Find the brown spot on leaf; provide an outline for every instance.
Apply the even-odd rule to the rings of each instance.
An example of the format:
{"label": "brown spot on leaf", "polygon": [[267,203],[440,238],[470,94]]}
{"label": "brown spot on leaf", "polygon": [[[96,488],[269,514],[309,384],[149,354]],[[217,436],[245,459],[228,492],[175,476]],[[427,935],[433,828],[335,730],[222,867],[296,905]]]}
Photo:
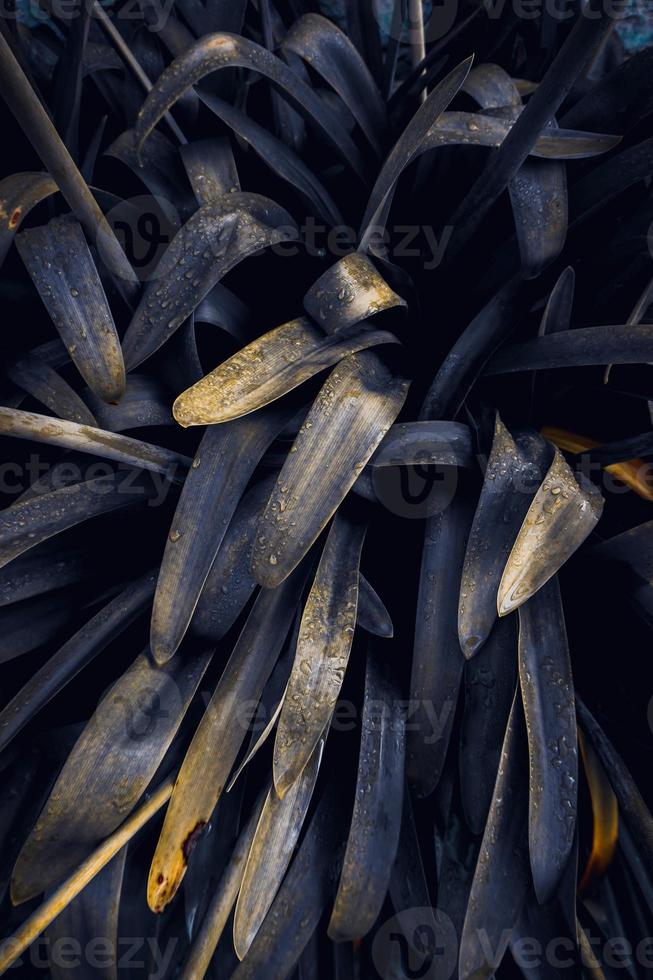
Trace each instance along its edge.
{"label": "brown spot on leaf", "polygon": [[191,854],[203,833],[206,826],[206,821],[199,821],[188,835],[185,840],[182,846],[182,851],[185,862],[188,863]]}

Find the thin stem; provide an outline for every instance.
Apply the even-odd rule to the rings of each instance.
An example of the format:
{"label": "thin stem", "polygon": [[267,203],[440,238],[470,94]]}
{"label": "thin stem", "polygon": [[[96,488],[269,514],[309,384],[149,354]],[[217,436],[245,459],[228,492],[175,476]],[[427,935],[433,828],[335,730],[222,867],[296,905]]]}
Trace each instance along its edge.
{"label": "thin stem", "polygon": [[[411,51],[412,64],[414,68],[423,61],[426,55],[423,3],[422,0],[409,0],[409,32]],[[420,92],[420,101],[425,101],[427,94],[426,87]]]}
{"label": "thin stem", "polygon": [[[99,2],[94,0],[93,12],[107,36],[111,41],[122,60],[146,93],[150,92],[153,86],[151,81],[131,51],[120,33]],[[169,128],[180,144],[185,145],[187,141],[182,131],[170,113],[166,113],[164,118]]]}
{"label": "thin stem", "polygon": [[138,289],[138,281],[115,235],[46,111],[19,64],[4,36],[0,32],[0,89],[9,109],[15,117],[77,218],[91,239],[97,243],[106,264],[119,290],[127,301],[135,299]]}
{"label": "thin stem", "polygon": [[175,777],[171,776],[112,834],[81,864],[19,928],[0,948],[0,974],[4,973],[11,965],[109,862],[162,807],[171,797]]}

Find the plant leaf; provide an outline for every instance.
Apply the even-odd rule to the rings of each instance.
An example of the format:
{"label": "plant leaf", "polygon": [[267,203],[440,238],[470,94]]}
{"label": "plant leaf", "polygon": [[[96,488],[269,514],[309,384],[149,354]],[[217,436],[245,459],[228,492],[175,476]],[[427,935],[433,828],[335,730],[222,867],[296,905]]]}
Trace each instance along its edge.
{"label": "plant leaf", "polygon": [[375,315],[396,308],[407,306],[405,300],[392,290],[370,259],[364,254],[354,252],[339,260],[321,275],[305,295],[303,303],[306,312],[328,333],[342,332]]}
{"label": "plant leaf", "polygon": [[476,835],[483,833],[489,812],[500,759],[502,743],[515,690],[517,642],[515,617],[507,617],[496,622],[484,647],[476,657],[465,664],[464,686],[465,694],[460,740],[459,765],[460,788],[465,818],[470,829]]}
{"label": "plant leaf", "polygon": [[337,942],[361,938],[371,929],[379,914],[388,888],[400,833],[404,779],[404,724],[400,705],[398,689],[385,664],[375,655],[368,654],[365,684],[365,694],[361,724],[361,739],[356,790],[351,822],[339,885],[328,928],[328,937]]}
{"label": "plant leaf", "polygon": [[306,318],[300,318],[283,325],[263,335],[239,351],[177,398],[173,407],[174,418],[183,426],[221,423],[250,413],[281,397],[318,373],[353,353],[381,344],[398,342],[392,334],[381,331],[366,331],[353,336],[326,336]]}
{"label": "plant leaf", "polygon": [[583,366],[613,364],[636,364],[653,361],[653,328],[650,324],[583,327],[546,335],[501,350],[488,362],[484,374],[494,375],[531,370],[553,369]]}
{"label": "plant leaf", "polygon": [[418,594],[410,689],[410,703],[415,706],[407,733],[407,772],[409,784],[419,796],[426,797],[434,791],[441,776],[456,711],[464,664],[456,627],[458,592],[468,534],[472,516],[467,502],[458,492],[451,500],[443,500],[441,511],[426,519]]}
{"label": "plant leaf", "polygon": [[147,607],[154,593],[156,578],[155,573],[149,573],[143,578],[129,584],[128,588],[113,599],[97,613],[31,676],[0,712],[0,750],[4,748],[22,729],[34,715],[135,620]]}
{"label": "plant leaf", "polygon": [[27,173],[14,174],[3,178],[0,182],[0,265],[3,261],[23,220],[38,203],[57,192],[59,188],[48,173]]}
{"label": "plant leaf", "polygon": [[529,851],[535,891],[539,902],[543,904],[552,898],[570,857],[576,826],[578,771],[578,755],[573,682],[562,605],[557,580],[552,577],[519,611],[519,674],[529,745]]}
{"label": "plant leaf", "polygon": [[124,472],[78,483],[32,497],[0,512],[0,568],[31,548],[66,529],[97,516],[145,503],[154,493],[154,488],[146,477],[141,480],[132,481]]}
{"label": "plant leaf", "polygon": [[373,77],[364,61],[347,35],[328,19],[318,14],[309,13],[295,21],[283,42],[283,49],[293,52],[302,58],[332,86],[354,117],[371,145],[380,156],[388,125],[384,103]]}
{"label": "plant leaf", "polygon": [[101,281],[79,223],[70,217],[52,219],[47,225],[22,231],[15,239],[18,251],[73,361],[87,384],[99,397],[108,402],[118,402],[125,389],[125,372],[122,354],[114,322]]}
{"label": "plant leaf", "polygon": [[153,664],[146,653],[140,655],[103,698],[67,760],[36,824],[23,846],[14,868],[11,886],[12,902],[19,904],[55,886],[92,852],[130,814],[155,774],[174,737],[211,658],[212,650],[163,668]]}
{"label": "plant leaf", "polygon": [[393,638],[394,628],[390,615],[381,599],[366,578],[360,573],[359,579],[357,618],[357,623],[361,628],[374,635],[384,638]]}
{"label": "plant leaf", "polygon": [[305,120],[315,126],[336,153],[358,176],[363,177],[365,170],[360,152],[336,116],[300,77],[266,49],[241,36],[225,33],[216,33],[203,37],[177,58],[162,74],[145,101],[137,119],[135,129],[139,149],[165,113],[172,107],[182,94],[210,73],[228,67],[241,67],[261,73]]}
{"label": "plant leaf", "polygon": [[253,571],[258,583],[271,588],[283,580],[307,552],[350,489],[399,412],[407,394],[408,382],[392,376],[375,353],[367,351],[347,357],[332,371],[313,404],[282,469],[268,505],[261,518],[253,555]]}
{"label": "plant leaf", "polygon": [[243,141],[248,144],[270,169],[283,180],[290,183],[320,218],[331,226],[342,225],[344,220],[337,205],[322,183],[296,153],[239,109],[212,93],[201,90],[197,93],[203,103]]}
{"label": "plant leaf", "polygon": [[474,876],[461,939],[459,975],[461,979],[489,977],[497,970],[507,946],[503,941],[504,929],[510,932],[517,922],[529,888],[530,874],[528,863],[527,823],[526,738],[521,701],[517,690],[513,703],[503,744],[498,774],[489,815]]}
{"label": "plant leaf", "polygon": [[153,656],[161,664],[174,656],[187,630],[201,593],[224,538],[229,523],[248,483],[265,450],[289,419],[291,413],[288,409],[276,408],[254,416],[235,420],[222,426],[208,428],[199,446],[183,487],[165,547],[153,608],[150,639]]}
{"label": "plant leaf", "polygon": [[275,741],[273,766],[275,791],[282,799],[291,789],[316,751],[319,741],[327,730],[344,679],[353,640],[357,614],[360,558],[367,525],[350,519],[339,510],[334,517],[313,584],[304,608],[293,666],[283,703]]}
{"label": "plant leaf", "polygon": [[241,191],[237,168],[229,140],[225,136],[186,143],[179,150],[197,201],[200,206],[216,203],[221,196],[227,193]]}
{"label": "plant leaf", "polygon": [[7,376],[26,393],[36,399],[58,416],[78,424],[97,426],[96,419],[77,393],[52,367],[35,355],[28,354],[9,365],[7,369]]}
{"label": "plant leaf", "polygon": [[19,410],[0,407],[0,434],[7,436],[61,446],[65,448],[104,457],[129,466],[133,466],[164,475],[176,482],[180,482],[184,477],[176,475],[180,468],[183,474],[190,464],[190,460],[179,453],[126,436],[70,421]]}
{"label": "plant leaf", "polygon": [[258,701],[287,635],[309,570],[305,562],[279,589],[262,591],[257,598],[181,766],[150,870],[148,885],[148,904],[153,911],[162,911],[174,896],[182,880],[194,842],[207,824],[224,788]]}
{"label": "plant leaf", "polygon": [[458,634],[463,653],[468,660],[477,653],[489,635],[497,616],[497,593],[505,565],[534,495],[543,480],[552,458],[551,446],[538,436],[513,439],[497,413],[491,453],[488,460],[484,481],[469,537],[463,566],[458,613]]}
{"label": "plant leaf", "polygon": [[266,198],[253,194],[235,192],[223,196],[218,202],[199,208],[174,237],[155,270],[123,339],[123,348],[127,369],[131,371],[161,347],[184,322],[216,283],[245,258],[273,244],[295,238],[295,226],[287,212]]}
{"label": "plant leaf", "polygon": [[303,825],[315,786],[322,756],[323,742],[320,741],[301,774],[282,799],[278,797],[273,787],[268,791],[248,855],[234,916],[234,947],[240,960],[244,959],[274,899],[289,864]]}
{"label": "plant leaf", "polygon": [[554,458],[542,484],[533,499],[506,563],[498,590],[497,607],[500,616],[506,615],[520,606],[544,585],[576,551],[600,519],[604,502],[599,491],[579,473],[580,485],[557,447]]}

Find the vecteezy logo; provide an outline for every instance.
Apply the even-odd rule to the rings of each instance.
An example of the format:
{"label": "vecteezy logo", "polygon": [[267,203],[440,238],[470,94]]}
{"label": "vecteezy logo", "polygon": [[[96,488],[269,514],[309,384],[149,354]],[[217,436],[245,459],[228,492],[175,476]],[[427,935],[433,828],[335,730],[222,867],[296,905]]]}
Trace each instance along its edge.
{"label": "vecteezy logo", "polygon": [[427,463],[416,462],[408,466],[400,465],[374,466],[371,471],[372,484],[375,496],[382,505],[392,513],[400,517],[410,519],[425,519],[445,510],[455,495],[458,477],[457,470],[454,466],[434,466]]}
{"label": "vecteezy logo", "polygon": [[457,961],[457,936],[453,924],[447,915],[439,910],[429,907],[407,909],[398,913],[381,926],[374,938],[371,951],[374,964],[380,976],[397,980],[449,980],[455,972]]}
{"label": "vecteezy logo", "polygon": [[458,0],[427,0],[419,5],[411,4],[406,0],[394,8],[397,12],[393,14],[386,4],[373,4],[375,16],[383,34],[396,40],[408,41],[417,32],[419,25],[413,22],[414,13],[418,10],[423,17],[425,40],[427,45],[443,38],[451,29],[456,19],[458,11]]}
{"label": "vecteezy logo", "polygon": [[178,212],[170,202],[161,197],[150,195],[142,195],[122,201],[112,208],[105,216],[123,250],[137,277],[142,283],[159,277],[162,271],[159,267],[160,261],[181,228],[181,222]]}

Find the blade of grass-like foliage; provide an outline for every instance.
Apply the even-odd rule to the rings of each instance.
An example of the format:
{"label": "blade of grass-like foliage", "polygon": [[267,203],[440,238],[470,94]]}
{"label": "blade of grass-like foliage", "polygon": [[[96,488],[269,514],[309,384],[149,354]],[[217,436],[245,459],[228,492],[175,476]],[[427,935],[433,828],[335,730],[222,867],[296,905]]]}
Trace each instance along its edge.
{"label": "blade of grass-like foliage", "polygon": [[619,836],[619,810],[617,800],[604,769],[594,750],[579,730],[577,734],[580,751],[592,803],[593,827],[592,848],[579,883],[578,890],[582,893],[597,880],[604,876],[614,858]]}
{"label": "blade of grass-like foliage", "polygon": [[46,198],[57,192],[58,187],[49,174],[33,172],[15,174],[5,177],[0,183],[0,265],[3,261],[23,220],[36,205]]}
{"label": "blade of grass-like foliage", "polygon": [[150,639],[152,652],[157,661],[163,663],[174,655],[187,630],[201,593],[237,505],[254,471],[267,447],[283,428],[292,413],[288,408],[276,408],[247,418],[208,428],[199,446],[183,487],[166,544],[154,602]]}
{"label": "blade of grass-like foliage", "polygon": [[245,258],[269,246],[295,238],[294,224],[287,212],[266,198],[253,194],[235,192],[223,196],[218,202],[200,207],[179,231],[163,255],[145,291],[123,340],[125,363],[130,371],[152,355],[179,328],[216,283]]}
{"label": "blade of grass-like foliage", "polygon": [[653,522],[649,521],[631,528],[605,540],[593,547],[591,552],[592,556],[602,560],[609,560],[625,566],[645,581],[653,580]]}
{"label": "blade of grass-like foliage", "polygon": [[[489,147],[500,147],[516,122],[489,114],[450,111],[443,113],[430,129],[422,144],[422,153],[440,146],[459,145],[473,145]],[[621,140],[620,136],[560,129],[549,125],[540,134],[529,151],[530,156],[552,160],[583,159],[607,152],[615,147]]]}
{"label": "blade of grass-like foliage", "polygon": [[528,863],[527,822],[528,795],[526,778],[527,758],[527,744],[520,694],[516,691],[503,743],[499,768],[488,819],[475,872],[461,939],[459,975],[461,979],[491,977],[498,968],[506,948],[504,929],[509,934],[516,925],[529,888],[530,874]]}
{"label": "blade of grass-like foliage", "polygon": [[178,729],[212,656],[212,650],[165,667],[155,666],[146,652],[141,654],[103,698],[67,760],[36,824],[24,844],[13,871],[11,893],[13,904],[22,903],[56,885],[93,851],[102,839],[111,834],[135,806],[155,774]]}
{"label": "blade of grass-like foliage", "polygon": [[148,573],[145,577],[133,583],[98,612],[31,676],[0,712],[0,750],[4,749],[7,745],[35,715],[51,699],[135,620],[147,607],[154,593],[156,573]]}
{"label": "blade of grass-like foliage", "polygon": [[225,791],[230,794],[240,776],[267,740],[276,726],[283,704],[293,664],[301,620],[301,610],[298,609],[292,629],[288,635],[284,650],[278,660],[263,690],[252,729],[249,746],[240,763],[234,772]]}
{"label": "blade of grass-like foliage", "polygon": [[35,548],[0,571],[0,608],[15,602],[53,591],[83,581],[88,581],[93,575],[92,563],[89,554],[75,547],[63,550],[47,546]]}
{"label": "blade of grass-like foliage", "polygon": [[[570,326],[575,290],[575,273],[572,267],[568,266],[561,273],[549,295],[538,330],[539,337],[558,332],[568,330]],[[534,415],[538,402],[538,377],[535,371],[531,378],[531,419]]]}
{"label": "blade of grass-like foliage", "polygon": [[81,974],[79,969],[66,963],[57,952],[67,942],[78,943],[84,951],[101,949],[99,958],[90,953],[87,977],[96,976],[106,980],[118,980],[118,919],[127,849],[126,845],[111,861],[57,917],[47,930],[46,934],[48,949],[52,951],[50,962],[52,980],[79,980]]}
{"label": "blade of grass-like foliage", "polygon": [[497,64],[487,63],[475,66],[470,72],[462,88],[464,92],[472,97],[483,109],[500,108],[511,106],[515,106],[521,109],[522,103],[521,95],[515,82],[505,70]]}
{"label": "blade of grass-like foliage", "polygon": [[343,331],[372,316],[395,308],[407,306],[405,300],[392,290],[370,259],[364,254],[354,252],[337,261],[319,278],[305,295],[303,304],[306,311],[328,334]]}
{"label": "blade of grass-like foliage", "polygon": [[653,57],[650,48],[644,48],[622,62],[598,81],[568,109],[563,118],[563,125],[594,128],[607,126],[617,132],[625,133],[648,112],[650,94],[645,88],[643,80],[649,77],[653,61]]}
{"label": "blade of grass-like foliage", "polygon": [[271,980],[289,975],[317,927],[323,911],[332,895],[333,885],[339,870],[346,828],[342,803],[335,785],[330,783],[317,807],[294,859],[268,914],[254,940],[245,959],[232,974],[233,980]]}
{"label": "blade of grass-like foliage", "polygon": [[124,472],[79,483],[33,497],[0,512],[0,568],[31,548],[58,533],[94,517],[147,502],[154,494],[154,487],[147,478],[134,480]]}
{"label": "blade of grass-like foliage", "polygon": [[372,467],[403,466],[436,464],[446,466],[473,467],[474,463],[473,445],[469,428],[462,423],[435,421],[423,421],[419,422],[399,423],[390,427],[368,464]]}
{"label": "blade of grass-like foliage", "polygon": [[183,146],[180,151],[183,162],[196,198],[200,206],[213,203],[223,194],[240,191],[240,182],[230,143],[227,137],[220,137],[191,142]]}
{"label": "blade of grass-like foliage", "polygon": [[123,435],[99,429],[94,426],[82,425],[63,419],[56,419],[35,413],[0,407],[0,434],[17,438],[56,445],[69,449],[100,456],[130,466],[134,466],[165,475],[179,483],[184,477],[176,475],[180,470],[182,475],[190,464],[190,460],[179,453]]}
{"label": "blade of grass-like foliage", "polygon": [[28,354],[7,366],[7,375],[14,383],[57,415],[62,418],[78,424],[97,426],[97,421],[89,409],[70,385],[52,368],[44,361],[34,355]]}
{"label": "blade of grass-like foliage", "polygon": [[305,562],[279,589],[261,591],[252,609],[232,654],[192,741],[178,775],[174,791],[150,870],[148,885],[148,904],[153,911],[162,911],[174,896],[182,880],[195,841],[206,825],[224,788],[260,696],[288,633],[308,574],[308,566]]}
{"label": "blade of grass-like foliage", "polygon": [[638,459],[631,459],[620,463],[604,464],[600,456],[594,457],[594,450],[599,451],[600,445],[597,441],[592,439],[552,427],[544,426],[542,430],[542,435],[564,452],[571,452],[577,454],[585,454],[597,459],[608,471],[645,500],[653,500],[653,490],[650,479],[650,465]]}
{"label": "blade of grass-like foliage", "polygon": [[252,70],[262,74],[304,119],[317,128],[323,138],[335,152],[359,177],[364,178],[365,167],[359,150],[336,116],[306,82],[269,51],[244,37],[226,33],[217,33],[203,37],[179,57],[163,72],[145,101],[136,122],[137,143],[140,148],[166,111],[172,107],[181,95],[207,75],[222,68],[237,67]]}
{"label": "blade of grass-like foliage", "polygon": [[165,781],[101,844],[81,864],[12,935],[0,945],[0,974],[6,971],[70,902],[74,900],[93,879],[161,808],[171,796],[174,780],[170,778]]}
{"label": "blade of grass-like foliage", "polygon": [[283,42],[283,49],[291,51],[303,58],[336,91],[355,119],[373,148],[380,156],[388,125],[384,102],[368,67],[346,34],[329,20],[319,14],[307,14],[295,21]]}
{"label": "blade of grass-like foliage", "polygon": [[264,792],[257,802],[239,836],[230,860],[223,874],[207,909],[200,928],[192,944],[180,976],[180,980],[201,980],[207,973],[216,948],[236,902],[243,878],[246,864],[254,836],[256,832],[262,808],[267,797]]}
{"label": "blade of grass-like foliage", "polygon": [[[185,172],[180,160],[179,149],[166,135],[158,131],[152,134],[152,138],[139,154],[136,149],[134,129],[128,129],[119,135],[104,152],[105,155],[118,160],[136,176],[156,200],[148,204],[149,211],[157,200],[175,207],[183,219],[187,219],[195,209],[195,200]],[[130,202],[125,202],[120,208],[120,213],[127,214],[126,205]],[[170,212],[171,217],[175,217],[174,212]]]}
{"label": "blade of grass-like foliage", "polygon": [[361,723],[361,737],[356,790],[351,822],[339,885],[328,928],[328,937],[337,942],[359,939],[371,929],[379,914],[388,889],[400,832],[404,783],[404,722],[400,706],[398,687],[387,666],[375,653],[369,653],[367,659],[364,702]]}
{"label": "blade of grass-like foliage", "polygon": [[487,213],[522,165],[542,131],[556,114],[587,62],[614,26],[613,15],[598,7],[592,10],[592,16],[578,16],[574,26],[519,117],[495,154],[490,159],[470,190],[447,222],[455,228],[448,251],[448,258],[454,258],[474,235]]}
{"label": "blade of grass-like foliage", "polygon": [[472,515],[466,502],[458,492],[451,500],[442,500],[442,510],[426,519],[417,604],[410,689],[411,717],[407,737],[407,776],[412,789],[421,797],[429,796],[436,788],[443,768],[457,706],[464,664],[456,627],[458,588]]}
{"label": "blade of grass-like foliage", "polygon": [[653,137],[633,146],[629,147],[601,164],[574,185],[570,200],[571,219],[570,230],[574,230],[586,220],[634,184],[649,178],[653,170],[651,163],[651,152],[653,148]]}
{"label": "blade of grass-like foliage", "polygon": [[71,12],[64,49],[59,56],[53,80],[52,109],[53,120],[64,142],[74,157],[79,157],[79,133],[80,111],[84,65],[84,52],[88,40],[92,7],[76,0]]}
{"label": "blade of grass-like foliage", "polygon": [[51,593],[14,604],[0,610],[0,664],[6,663],[54,640],[72,616],[73,595],[59,596]]}
{"label": "blade of grass-like foliage", "polygon": [[44,226],[22,231],[15,240],[22,259],[73,361],[90,388],[104,400],[110,402],[118,401],[124,392],[125,380],[123,358],[113,318],[98,274],[80,224],[71,217],[55,218]]}
{"label": "blade of grass-like foliage", "polygon": [[268,499],[276,478],[272,476],[263,480],[245,494],[238,505],[202,589],[190,625],[191,632],[209,642],[217,643],[233,625],[256,588],[256,583],[251,573],[251,556],[258,519]]}
{"label": "blade of grass-like foliage", "polygon": [[519,610],[519,674],[529,745],[529,852],[535,890],[539,903],[543,904],[552,898],[569,858],[574,839],[576,823],[578,772],[578,756],[573,681],[563,611],[557,579],[552,578]]}
{"label": "blade of grass-like foliage", "polygon": [[469,659],[475,655],[488,637],[497,617],[497,591],[507,559],[527,513],[534,494],[541,484],[551,461],[552,451],[550,445],[537,436],[514,439],[497,413],[491,453],[488,460],[484,481],[470,533],[463,567],[458,612],[458,634],[463,654]]}
{"label": "blade of grass-like foliage", "polygon": [[461,725],[459,757],[459,773],[462,804],[468,826],[474,835],[482,834],[486,824],[499,765],[502,743],[515,690],[517,649],[516,623],[513,617],[499,620],[491,631],[484,649],[472,660],[465,665],[464,687],[465,691],[464,710]]}
{"label": "blade of grass-like foliage", "polygon": [[[126,43],[122,35],[104,9],[100,3],[94,0],[93,5],[93,13],[113,47],[123,63],[146,93],[150,91],[152,87],[148,74],[145,72],[130,46]],[[187,142],[183,133],[175,120],[170,114],[166,114],[165,119],[169,129],[179,143],[183,145]],[[159,27],[164,45],[171,34],[175,20],[168,14],[167,22]],[[144,3],[144,12],[148,5]]]}
{"label": "blade of grass-like foliage", "polygon": [[49,116],[21,68],[4,36],[0,36],[0,77],[4,99],[67,201],[73,213],[84,228],[90,239],[98,244],[117,287],[127,299],[134,297],[137,289],[137,279],[111,228],[56,130]]}
{"label": "blade of grass-like foliage", "polygon": [[414,116],[388,156],[371,193],[361,225],[360,240],[360,251],[368,250],[372,233],[376,231],[375,226],[391,200],[397,183],[403,172],[419,153],[430,129],[458,92],[471,68],[472,59],[468,58],[447,75],[445,79],[436,86]]}
{"label": "blade of grass-like foliage", "polygon": [[227,31],[238,33],[242,30],[248,0],[217,0],[213,3],[209,4],[200,0],[182,0],[179,7],[185,20],[187,21],[193,32],[200,36],[216,30]]}
{"label": "blade of grass-like foliage", "polygon": [[578,548],[596,525],[602,513],[604,502],[600,492],[579,473],[580,484],[557,447],[554,458],[542,484],[533,499],[506,563],[498,590],[497,607],[500,616],[510,613],[532,596],[553,576]]}
{"label": "blade of grass-like foliage", "polygon": [[394,335],[383,331],[365,331],[353,336],[327,336],[306,318],[300,318],[276,328],[246,346],[177,398],[173,406],[174,419],[183,426],[212,424],[228,421],[257,410],[281,397],[315,375],[353,353],[381,344],[398,342]]}
{"label": "blade of grass-like foliage", "polygon": [[154,378],[144,375],[130,374],[127,379],[125,394],[117,405],[109,405],[101,401],[88,390],[85,394],[86,401],[92,410],[100,428],[112,432],[121,432],[135,428],[169,426],[174,424],[169,401],[169,394],[163,385]]}
{"label": "blade of grass-like foliage", "polygon": [[200,90],[198,94],[202,102],[235,133],[237,137],[247,143],[263,161],[278,177],[292,185],[321,219],[335,226],[343,223],[343,218],[337,205],[321,182],[296,153],[239,109],[212,93]]}
{"label": "blade of grass-like foliage", "polygon": [[360,557],[367,526],[338,511],[331,527],[312,587],[304,608],[293,667],[284,699],[275,740],[273,766],[275,791],[283,798],[296,782],[316,750],[319,741],[328,727],[344,678],[352,645],[357,615]]}
{"label": "blade of grass-like foliage", "polygon": [[520,280],[516,278],[511,280],[488,302],[463,331],[438,370],[424,400],[420,413],[420,419],[453,419],[458,413],[471,387],[493,352],[508,335],[513,326],[518,307]]}
{"label": "blade of grass-like foliage", "polygon": [[248,856],[235,911],[234,924],[234,948],[240,960],[244,959],[274,899],[289,864],[305,819],[318,775],[324,742],[320,740],[304,770],[281,800],[272,786],[267,794]]}
{"label": "blade of grass-like foliage", "polygon": [[[244,801],[246,785],[244,780],[235,792],[223,795],[215,809],[206,831],[196,843],[194,860],[188,868],[183,885],[184,918],[188,940],[192,942],[197,935],[223,875],[231,860],[243,822]],[[152,919],[152,912],[143,910],[146,916]],[[140,882],[145,883],[143,875]]]}
{"label": "blade of grass-like foliage", "polygon": [[357,618],[357,624],[371,634],[385,638],[392,638],[394,631],[392,620],[383,602],[366,578],[360,573],[359,578]]}
{"label": "blade of grass-like foliage", "polygon": [[194,317],[196,322],[209,323],[219,327],[230,334],[238,343],[244,345],[252,339],[251,311],[239,298],[222,284],[218,282],[210,291],[195,310]]}
{"label": "blade of grass-like foliage", "polygon": [[[88,481],[84,479],[87,473],[88,459],[84,454],[66,451],[44,471],[43,476],[27,474],[26,487],[12,503],[12,507],[26,502],[44,494]],[[107,472],[108,464],[100,464],[103,473]],[[103,489],[103,485],[99,483],[99,490]],[[92,468],[90,472],[95,472]]]}
{"label": "blade of grass-like foliage", "polygon": [[[395,912],[399,914],[413,909],[428,910],[432,905],[423,863],[411,799],[409,789],[405,787],[403,797],[403,807],[400,837],[389,885],[389,893]],[[430,926],[435,937],[436,929],[435,913],[432,912],[424,924]],[[416,935],[408,937],[413,945],[421,938],[418,930]]]}
{"label": "blade of grass-like foliage", "polygon": [[646,363],[653,360],[653,328],[650,324],[629,325],[620,325],[583,327],[543,336],[505,348],[495,354],[486,366],[485,373],[491,375],[525,371],[596,365]]}
{"label": "blade of grass-like foliage", "polygon": [[407,393],[408,382],[393,376],[375,353],[367,351],[346,358],[332,371],[319,393],[294,442],[260,522],[253,555],[253,568],[256,580],[266,587],[272,587],[283,580],[307,552],[350,489],[401,409]]}
{"label": "blade of grass-like foliage", "polygon": [[566,171],[563,163],[528,159],[509,183],[509,191],[521,261],[522,273],[525,279],[535,278],[558,257],[566,242],[568,219],[567,188]]}
{"label": "blade of grass-like foliage", "polygon": [[576,707],[579,722],[602,763],[618,802],[620,814],[632,833],[636,849],[640,852],[650,874],[653,868],[653,817],[634,780],[623,760],[599,724],[580,697],[576,693]]}

